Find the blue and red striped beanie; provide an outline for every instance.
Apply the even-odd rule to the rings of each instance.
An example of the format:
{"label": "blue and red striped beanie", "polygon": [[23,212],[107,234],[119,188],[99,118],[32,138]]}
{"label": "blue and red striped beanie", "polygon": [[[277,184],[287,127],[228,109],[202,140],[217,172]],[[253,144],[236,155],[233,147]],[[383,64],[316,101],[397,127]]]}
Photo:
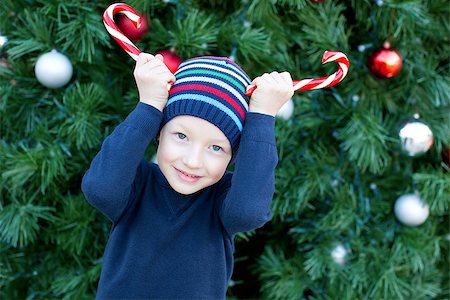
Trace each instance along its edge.
{"label": "blue and red striped beanie", "polygon": [[201,118],[210,122],[220,129],[228,139],[231,145],[233,156],[236,154],[248,107],[249,98],[245,95],[246,87],[251,81],[247,74],[236,64],[228,58],[207,56],[188,59],[180,65],[175,73],[176,81],[170,90],[167,104],[163,111],[164,116],[161,127],[173,118],[180,115],[189,115]]}

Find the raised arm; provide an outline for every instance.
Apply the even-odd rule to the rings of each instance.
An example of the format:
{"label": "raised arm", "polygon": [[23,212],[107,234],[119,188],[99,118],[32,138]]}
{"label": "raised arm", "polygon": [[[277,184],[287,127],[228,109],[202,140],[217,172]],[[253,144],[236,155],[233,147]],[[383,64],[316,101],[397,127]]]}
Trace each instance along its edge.
{"label": "raised arm", "polygon": [[270,206],[274,192],[274,178],[275,168],[278,161],[274,129],[275,125],[275,116],[279,110],[292,96],[294,92],[291,78],[288,72],[280,73],[274,72],[269,74],[265,74],[255,79],[252,84],[258,86],[250,100],[249,109],[242,134],[234,170],[231,181],[231,185],[223,201],[220,213],[222,223],[229,234],[232,235],[238,232],[251,230],[262,226],[272,217]]}
{"label": "raised arm", "polygon": [[175,79],[173,75],[164,64],[161,56],[154,56],[142,53],[137,61],[134,73],[140,96],[140,101],[135,108],[129,115],[104,141],[100,151],[93,160],[90,167],[85,174],[82,181],[82,190],[89,202],[114,222],[118,220],[132,199],[133,189],[138,189],[146,178],[147,166],[143,156],[150,142],[158,133],[162,117],[162,111],[168,98],[167,82]]}

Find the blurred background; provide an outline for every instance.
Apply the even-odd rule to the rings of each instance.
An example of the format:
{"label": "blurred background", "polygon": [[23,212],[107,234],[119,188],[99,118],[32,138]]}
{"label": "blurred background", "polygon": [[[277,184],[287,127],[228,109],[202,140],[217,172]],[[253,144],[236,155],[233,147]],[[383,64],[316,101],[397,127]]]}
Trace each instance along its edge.
{"label": "blurred background", "polygon": [[[142,24],[138,30],[124,15],[115,14],[117,26],[144,52],[162,53],[172,71],[184,60],[196,56],[209,55],[229,57],[238,63],[252,78],[271,71],[289,71],[294,79],[315,78],[332,74],[338,67],[337,63],[320,64],[324,50],[342,51],[352,62],[347,77],[333,88],[298,92],[277,116],[276,132],[279,163],[276,172],[276,190],[272,205],[273,220],[260,229],[236,237],[235,270],[227,292],[230,299],[449,299],[449,214],[450,192],[449,169],[450,140],[449,107],[449,2],[445,0],[227,0],[136,0],[126,2],[141,14]],[[0,299],[90,299],[94,297],[100,273],[103,252],[111,223],[87,203],[80,189],[81,178],[104,140],[138,103],[137,91],[132,73],[135,62],[108,34],[102,22],[103,11],[114,2],[79,0],[1,0],[0,8]],[[145,156],[152,161],[156,147],[152,143]]]}

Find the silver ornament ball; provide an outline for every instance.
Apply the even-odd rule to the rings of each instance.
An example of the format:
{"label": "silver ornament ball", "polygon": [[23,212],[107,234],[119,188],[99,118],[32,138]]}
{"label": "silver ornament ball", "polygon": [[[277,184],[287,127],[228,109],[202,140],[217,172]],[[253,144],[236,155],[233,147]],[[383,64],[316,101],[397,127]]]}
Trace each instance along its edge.
{"label": "silver ornament ball", "polygon": [[434,140],[433,134],[430,128],[425,124],[417,120],[409,122],[403,125],[399,132],[399,136],[401,141],[402,150],[409,156],[414,157],[423,154],[429,150],[433,144]]}
{"label": "silver ornament ball", "polygon": [[35,66],[35,73],[36,77],[40,83],[49,88],[59,88],[63,86],[69,82],[72,76],[73,72],[72,64],[68,58],[64,55],[60,53],[53,49],[52,51],[42,55],[38,59]]}
{"label": "silver ornament ball", "polygon": [[8,38],[6,36],[0,35],[0,49],[2,49],[6,44],[8,42]]}
{"label": "silver ornament ball", "polygon": [[399,221],[405,225],[412,226],[417,226],[423,224],[429,216],[429,208],[427,204],[416,194],[405,194],[398,198],[395,204],[394,211],[395,215]]}
{"label": "silver ornament ball", "polygon": [[277,117],[282,118],[286,120],[290,119],[293,113],[294,109],[294,104],[292,98],[286,102],[280,109],[276,115]]}
{"label": "silver ornament ball", "polygon": [[158,165],[158,161],[157,156],[158,155],[154,154],[151,159],[152,162]]}
{"label": "silver ornament ball", "polygon": [[332,250],[331,255],[334,262],[340,265],[344,265],[346,261],[346,259],[348,252],[346,248],[341,244],[339,244]]}

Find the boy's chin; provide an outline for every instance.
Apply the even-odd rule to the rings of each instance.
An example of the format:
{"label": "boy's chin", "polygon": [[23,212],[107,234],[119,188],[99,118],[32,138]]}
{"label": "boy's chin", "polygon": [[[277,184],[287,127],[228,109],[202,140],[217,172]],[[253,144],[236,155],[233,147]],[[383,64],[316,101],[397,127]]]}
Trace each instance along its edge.
{"label": "boy's chin", "polygon": [[174,185],[170,184],[170,185],[174,191],[175,190],[177,193],[188,196],[189,195],[193,194],[201,190],[203,188],[192,187],[194,186],[189,187],[186,187],[178,185]]}

